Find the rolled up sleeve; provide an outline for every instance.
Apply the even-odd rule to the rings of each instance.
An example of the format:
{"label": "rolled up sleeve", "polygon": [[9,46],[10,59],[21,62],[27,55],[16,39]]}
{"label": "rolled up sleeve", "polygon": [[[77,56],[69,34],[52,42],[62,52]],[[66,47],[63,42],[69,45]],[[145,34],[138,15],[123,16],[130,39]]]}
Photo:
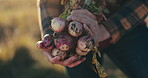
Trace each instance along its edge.
{"label": "rolled up sleeve", "polygon": [[125,34],[132,30],[140,23],[148,16],[148,9],[146,1],[147,3],[148,1],[148,0],[143,0],[145,1],[139,0],[131,0],[129,1],[122,6],[121,7],[117,12],[118,13],[116,13],[109,18],[106,22],[103,22],[104,25],[107,29],[111,35],[111,43],[115,43]]}
{"label": "rolled up sleeve", "polygon": [[51,21],[53,17],[59,16],[62,11],[63,7],[60,3],[60,0],[38,0],[37,7],[38,5],[38,14],[40,26],[40,29],[42,37],[44,37],[42,36],[48,33],[53,33],[53,31],[48,27],[51,25]]}

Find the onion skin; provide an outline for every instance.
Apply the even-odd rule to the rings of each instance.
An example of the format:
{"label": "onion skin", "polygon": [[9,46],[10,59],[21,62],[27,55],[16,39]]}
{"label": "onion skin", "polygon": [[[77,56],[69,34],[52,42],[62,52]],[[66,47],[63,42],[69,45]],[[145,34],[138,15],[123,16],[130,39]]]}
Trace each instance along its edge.
{"label": "onion skin", "polygon": [[51,22],[51,26],[54,31],[59,33],[60,32],[61,32],[65,29],[66,25],[66,21],[63,19],[59,17],[55,17]]}
{"label": "onion skin", "polygon": [[69,50],[72,48],[73,41],[71,40],[73,40],[71,36],[67,35],[59,35],[54,41],[54,43],[57,49],[64,51],[68,51]]}
{"label": "onion skin", "polygon": [[76,53],[81,56],[84,56],[88,54],[88,52],[81,51],[77,46],[76,51]]}
{"label": "onion skin", "polygon": [[52,51],[51,55],[54,57],[57,56],[61,56],[62,57],[62,61],[67,55],[66,52],[64,52],[58,49],[54,48]]}
{"label": "onion skin", "polygon": [[91,51],[93,49],[94,45],[94,41],[92,37],[88,36],[83,36],[85,37],[81,37],[78,41],[78,45],[77,43],[79,49],[82,51],[87,52]]}
{"label": "onion skin", "polygon": [[45,49],[48,49],[50,51],[53,49],[54,45],[52,41],[53,41],[52,35],[50,34],[46,34],[44,37],[43,42]]}
{"label": "onion skin", "polygon": [[81,35],[83,31],[83,25],[79,22],[75,21],[71,21],[73,22],[70,22],[68,26],[68,30],[69,34],[73,36],[73,37],[77,37]]}
{"label": "onion skin", "polygon": [[36,47],[40,49],[43,49],[45,47],[43,43],[43,41],[39,41],[36,43]]}

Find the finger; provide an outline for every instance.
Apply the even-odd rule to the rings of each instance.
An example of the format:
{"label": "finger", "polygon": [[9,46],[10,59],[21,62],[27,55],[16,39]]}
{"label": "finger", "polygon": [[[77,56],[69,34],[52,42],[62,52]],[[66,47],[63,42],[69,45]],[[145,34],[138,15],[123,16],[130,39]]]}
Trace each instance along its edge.
{"label": "finger", "polygon": [[86,15],[82,14],[72,14],[74,15],[70,15],[67,19],[70,21],[71,20],[78,21],[87,25],[91,27],[90,28],[91,30],[95,30],[97,25],[98,25],[97,21],[95,21],[95,20],[91,18]]}
{"label": "finger", "polygon": [[58,56],[55,57],[51,56],[52,55],[48,52],[43,52],[43,53],[47,58],[48,61],[53,64],[59,64],[59,59],[60,61],[62,57]]}
{"label": "finger", "polygon": [[77,16],[79,15],[71,15],[67,17],[67,20],[70,21],[78,21],[87,25],[90,25],[92,23],[87,19],[82,18],[82,16],[80,17]]}
{"label": "finger", "polygon": [[47,60],[53,64],[59,64],[59,63],[62,58],[60,56],[56,56]]}
{"label": "finger", "polygon": [[98,47],[99,47],[99,44],[96,40],[95,42],[95,46]]}
{"label": "finger", "polygon": [[73,15],[79,18],[83,18],[83,20],[86,19],[87,21],[85,22],[89,22],[88,23],[87,27],[88,25],[91,30],[95,30],[97,25],[98,25],[98,22],[95,20],[85,15],[79,14],[75,14]]}
{"label": "finger", "polygon": [[36,43],[36,47],[40,49],[43,49],[44,48],[43,41],[39,41]]}
{"label": "finger", "polygon": [[70,13],[73,14],[81,14],[89,16],[91,18],[96,20],[96,16],[87,10],[85,9],[77,9],[79,10],[74,10]]}
{"label": "finger", "polygon": [[67,66],[71,68],[76,66],[80,64],[86,60],[86,58],[82,58],[81,60],[77,61],[70,65]]}
{"label": "finger", "polygon": [[46,52],[50,53],[51,51],[51,50],[47,48],[45,48],[41,49],[42,52]]}
{"label": "finger", "polygon": [[[89,35],[95,39],[94,36],[93,32],[90,30],[86,24],[83,25],[83,26],[86,32],[87,30],[88,34],[91,34]],[[96,44],[94,45],[99,46],[99,43],[97,42],[94,43]],[[93,40],[95,41],[97,40]]]}
{"label": "finger", "polygon": [[47,52],[43,51],[43,54],[49,59],[53,58],[49,52]]}
{"label": "finger", "polygon": [[91,29],[85,24],[83,24],[83,27],[86,32],[87,30],[87,33],[91,36],[93,36],[93,33]]}
{"label": "finger", "polygon": [[73,63],[77,58],[78,57],[73,56],[68,59],[64,61],[62,65],[65,66],[67,66]]}

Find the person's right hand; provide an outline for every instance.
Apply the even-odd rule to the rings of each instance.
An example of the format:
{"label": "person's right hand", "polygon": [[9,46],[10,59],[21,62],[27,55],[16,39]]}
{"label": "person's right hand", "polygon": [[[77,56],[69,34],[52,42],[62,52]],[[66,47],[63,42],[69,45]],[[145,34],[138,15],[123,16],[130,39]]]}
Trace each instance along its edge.
{"label": "person's right hand", "polygon": [[94,41],[95,41],[95,45],[98,47],[99,47],[99,43],[105,40],[110,38],[110,34],[103,24],[99,24],[97,19],[101,19],[103,17],[101,16],[96,18],[96,16],[92,13],[86,9],[78,9],[76,10],[72,10],[71,14],[67,17],[67,20],[70,21],[77,21],[83,24],[83,27],[86,32],[92,37],[93,37]]}
{"label": "person's right hand", "polygon": [[70,67],[71,68],[76,66],[80,64],[87,59],[84,57],[79,60],[76,60],[79,58],[76,56],[72,56],[67,59],[64,60],[63,61],[61,56],[54,56],[54,58],[51,54],[52,52],[51,51],[52,49],[52,45],[49,46],[45,48],[46,47],[41,47],[44,45],[48,44],[49,41],[48,40],[47,42],[45,37],[44,40],[37,42],[37,46],[43,53],[47,58],[50,63],[53,64],[58,64],[64,66]]}

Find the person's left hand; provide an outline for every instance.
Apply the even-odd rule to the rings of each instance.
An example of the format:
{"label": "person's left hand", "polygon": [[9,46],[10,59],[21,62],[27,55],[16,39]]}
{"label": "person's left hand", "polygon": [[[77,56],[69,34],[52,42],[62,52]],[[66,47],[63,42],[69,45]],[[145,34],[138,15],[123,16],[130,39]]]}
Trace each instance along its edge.
{"label": "person's left hand", "polygon": [[[62,56],[57,56],[59,55],[55,56],[52,56],[52,51],[53,47],[51,44],[49,47],[50,42],[48,41],[46,41],[50,39],[49,37],[51,36],[49,36],[48,39],[46,38],[45,40],[45,38],[44,36],[44,40],[40,41],[37,42],[36,46],[42,51],[44,55],[51,64],[58,64],[64,66],[66,66],[70,68],[77,66],[86,60],[86,57],[81,57],[80,59],[80,57],[76,55],[70,56],[66,59],[63,59]],[[48,47],[46,46],[45,48],[45,45],[48,45]]]}
{"label": "person's left hand", "polygon": [[103,41],[109,38],[110,36],[109,32],[107,30],[102,24],[98,24],[98,22],[95,15],[88,11],[89,10],[83,9],[77,9],[79,10],[74,10],[72,11],[70,16],[67,17],[67,20],[70,21],[78,21],[84,24],[83,27],[88,33],[89,35],[93,37],[95,41],[95,45],[98,47],[99,42]]}

